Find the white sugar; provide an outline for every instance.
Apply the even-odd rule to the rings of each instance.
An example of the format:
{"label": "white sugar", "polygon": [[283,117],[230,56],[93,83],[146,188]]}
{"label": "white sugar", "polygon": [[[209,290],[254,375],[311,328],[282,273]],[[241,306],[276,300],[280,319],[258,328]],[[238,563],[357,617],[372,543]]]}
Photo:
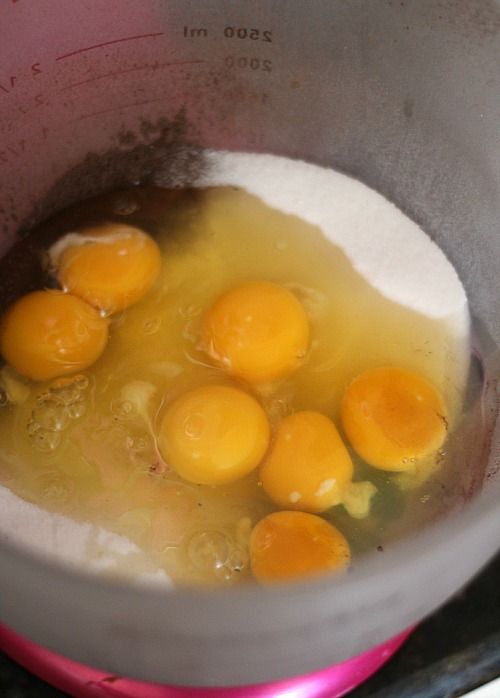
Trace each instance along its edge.
{"label": "white sugar", "polygon": [[40,556],[58,560],[73,567],[83,567],[87,570],[117,576],[124,576],[135,581],[154,582],[169,586],[170,580],[164,571],[159,569],[150,558],[129,539],[88,523],[75,521],[62,515],[49,512],[33,504],[23,500],[4,487],[0,487],[0,540],[14,544]]}
{"label": "white sugar", "polygon": [[466,295],[454,268],[434,242],[413,222],[384,197],[357,180],[332,170],[303,162],[275,156],[224,152],[210,152],[209,157],[210,167],[206,176],[199,186],[232,185],[239,186],[262,199],[267,205],[298,216],[307,222],[320,227],[327,238],[343,250],[355,268],[384,296],[411,309],[431,317],[450,320],[457,334],[464,336],[468,333],[468,311]]}

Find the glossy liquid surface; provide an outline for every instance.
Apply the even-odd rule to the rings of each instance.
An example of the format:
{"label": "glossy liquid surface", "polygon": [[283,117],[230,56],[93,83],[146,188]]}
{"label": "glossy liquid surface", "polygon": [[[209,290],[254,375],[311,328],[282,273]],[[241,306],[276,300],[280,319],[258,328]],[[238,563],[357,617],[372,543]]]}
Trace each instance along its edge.
{"label": "glossy liquid surface", "polygon": [[[174,192],[143,188],[108,195],[72,208],[45,226],[40,233],[40,249],[61,234],[98,222],[118,221],[141,227],[155,237],[163,253],[160,280],[142,301],[111,318],[109,345],[100,359],[81,376],[45,383],[26,383],[27,392],[22,404],[0,408],[0,480],[18,495],[49,510],[101,525],[130,538],[149,554],[178,583],[234,583],[251,578],[248,562],[248,538],[252,525],[275,508],[260,488],[256,471],[237,483],[215,487],[194,485],[181,480],[160,457],[156,441],[156,429],[164,405],[188,389],[215,382],[239,385],[211,364],[200,348],[201,317],[222,291],[244,282],[265,279],[288,287],[304,305],[311,324],[311,347],[303,364],[294,374],[272,385],[243,386],[259,399],[274,426],[280,418],[297,410],[317,410],[331,417],[339,427],[339,402],[347,384],[362,371],[384,365],[399,365],[423,375],[444,395],[451,433],[459,418],[466,379],[468,347],[462,332],[448,323],[415,312],[385,298],[358,273],[344,253],[329,242],[318,228],[271,208],[243,190],[226,186],[209,189]],[[351,543],[354,554],[375,548],[399,533],[437,514],[443,507],[443,481],[447,498],[453,498],[454,473],[446,466],[428,479],[426,472],[435,469],[434,461],[423,465],[415,475],[390,475],[366,466],[353,454],[356,480],[368,480],[377,486],[370,517],[360,520],[352,519],[341,504],[323,515],[337,525]]]}

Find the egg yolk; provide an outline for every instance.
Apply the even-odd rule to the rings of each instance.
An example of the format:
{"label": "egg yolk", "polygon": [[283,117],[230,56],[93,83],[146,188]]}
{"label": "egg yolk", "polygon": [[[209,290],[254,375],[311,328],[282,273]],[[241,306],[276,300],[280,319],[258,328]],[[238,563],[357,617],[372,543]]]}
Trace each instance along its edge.
{"label": "egg yolk", "polygon": [[215,363],[224,368],[231,374],[254,383],[272,381],[288,374],[299,366],[307,351],[309,340],[309,323],[303,306],[291,292],[281,286],[267,282],[252,282],[231,289],[218,298],[205,315],[202,331],[202,346]]}
{"label": "egg yolk", "polygon": [[372,369],[360,375],[348,387],[342,400],[341,413],[343,428],[353,448],[370,465],[389,471],[402,471],[415,468],[415,460],[433,453],[442,445],[447,433],[446,411],[442,398],[435,388],[421,377],[409,371],[395,367]]}
{"label": "egg yolk", "polygon": [[270,430],[266,414],[257,401],[247,393],[234,387],[219,385],[210,385],[191,390],[178,398],[168,406],[160,424],[158,441],[161,454],[169,465],[183,478],[193,483],[215,485],[231,482],[240,479],[257,467],[264,455],[269,443]]}
{"label": "egg yolk", "polygon": [[63,288],[94,306],[108,313],[120,311],[139,301],[150,289],[158,277],[161,265],[161,255],[157,244],[151,237],[139,229],[128,225],[106,224],[86,229],[81,234],[68,236],[66,245],[57,244],[61,249],[59,258],[56,262],[58,280]]}
{"label": "egg yolk", "polygon": [[353,473],[353,465],[349,454],[333,422],[321,413],[310,411],[301,411],[285,417],[279,424],[268,454],[260,469],[260,476],[264,490],[277,505],[289,509],[297,509],[310,512],[321,512],[341,502],[343,488],[351,481]]}
{"label": "egg yolk", "polygon": [[98,311],[79,298],[59,291],[51,291],[43,290],[28,294],[16,301],[7,311],[2,320],[0,332],[0,349],[5,360],[22,375],[37,381],[47,380],[86,369],[98,359],[106,345],[108,337],[108,324]]}
{"label": "egg yolk", "polygon": [[268,582],[283,581],[335,570],[340,571],[349,565],[351,556],[349,544],[340,531],[317,515],[296,511],[281,511],[270,514],[263,519],[253,528],[250,539],[250,556],[253,575],[260,582]]}

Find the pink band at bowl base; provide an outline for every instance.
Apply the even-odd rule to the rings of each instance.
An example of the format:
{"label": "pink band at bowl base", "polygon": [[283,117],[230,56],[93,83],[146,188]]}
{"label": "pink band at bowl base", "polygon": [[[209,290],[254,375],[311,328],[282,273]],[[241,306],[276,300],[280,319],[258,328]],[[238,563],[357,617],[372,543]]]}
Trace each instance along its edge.
{"label": "pink band at bowl base", "polygon": [[411,633],[411,629],[364,653],[335,666],[302,676],[270,683],[244,687],[224,688],[187,688],[146,683],[112,675],[87,667],[43,648],[26,639],[4,626],[0,626],[0,650],[29,671],[73,698],[291,698],[339,698],[360,685],[381,667],[399,648]]}

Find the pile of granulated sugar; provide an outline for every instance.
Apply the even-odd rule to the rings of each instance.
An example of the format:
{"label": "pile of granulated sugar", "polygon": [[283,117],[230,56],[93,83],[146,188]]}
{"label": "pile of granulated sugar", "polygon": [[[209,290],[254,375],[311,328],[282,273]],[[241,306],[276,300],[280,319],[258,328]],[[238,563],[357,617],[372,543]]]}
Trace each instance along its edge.
{"label": "pile of granulated sugar", "polygon": [[13,544],[37,555],[56,560],[65,564],[88,571],[130,579],[135,582],[155,583],[170,587],[171,581],[167,574],[156,566],[151,558],[127,538],[113,533],[100,527],[88,523],[78,522],[64,516],[46,511],[31,503],[24,501],[4,487],[0,487],[0,540]]}
{"label": "pile of granulated sugar", "polygon": [[335,171],[300,161],[269,155],[252,154],[211,151],[208,155],[208,172],[196,186],[236,185],[257,196],[268,205],[287,213],[296,215],[308,222],[321,228],[326,237],[347,255],[356,270],[387,298],[428,316],[452,321],[456,334],[466,336],[469,330],[469,316],[466,294],[454,268],[434,242],[393,204],[378,193],[357,180]]}

